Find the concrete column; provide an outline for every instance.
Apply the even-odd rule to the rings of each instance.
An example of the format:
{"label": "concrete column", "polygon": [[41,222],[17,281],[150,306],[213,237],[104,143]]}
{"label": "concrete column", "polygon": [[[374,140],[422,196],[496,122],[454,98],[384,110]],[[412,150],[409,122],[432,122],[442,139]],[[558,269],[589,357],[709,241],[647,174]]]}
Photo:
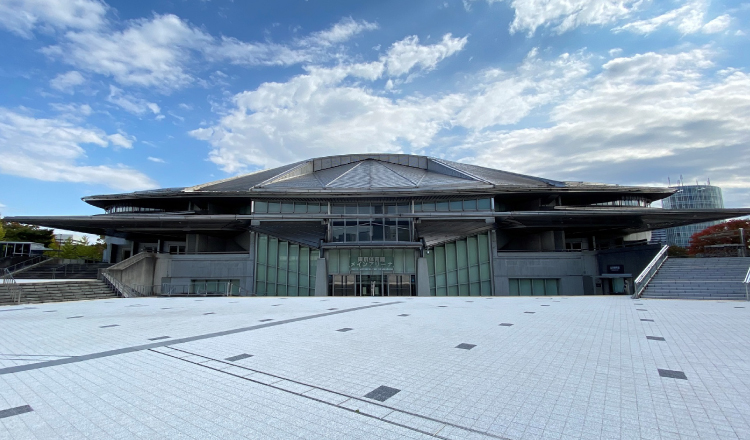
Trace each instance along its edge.
{"label": "concrete column", "polygon": [[316,273],[315,296],[327,296],[328,278],[327,265],[326,258],[319,258],[317,262]]}
{"label": "concrete column", "polygon": [[427,261],[425,257],[419,257],[417,260],[417,272],[416,276],[417,290],[417,296],[431,296],[430,290],[429,275]]}

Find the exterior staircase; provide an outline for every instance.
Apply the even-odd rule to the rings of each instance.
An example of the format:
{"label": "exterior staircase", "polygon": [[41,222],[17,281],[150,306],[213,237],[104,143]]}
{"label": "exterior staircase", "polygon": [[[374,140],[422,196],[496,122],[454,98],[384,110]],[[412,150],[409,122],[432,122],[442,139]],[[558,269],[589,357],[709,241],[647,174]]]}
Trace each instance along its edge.
{"label": "exterior staircase", "polygon": [[[22,283],[16,284],[16,288],[20,290],[21,296],[21,304],[26,304],[56,302],[88,300],[98,299],[113,298],[118,297],[104,282],[96,280],[84,281],[54,282],[30,283]],[[0,306],[7,305],[15,305],[8,286],[0,285]]]}
{"label": "exterior staircase", "polygon": [[742,300],[746,298],[745,286],[742,282],[750,265],[750,258],[733,257],[725,258],[668,258],[652,279],[641,296],[645,298],[674,299],[721,299]]}

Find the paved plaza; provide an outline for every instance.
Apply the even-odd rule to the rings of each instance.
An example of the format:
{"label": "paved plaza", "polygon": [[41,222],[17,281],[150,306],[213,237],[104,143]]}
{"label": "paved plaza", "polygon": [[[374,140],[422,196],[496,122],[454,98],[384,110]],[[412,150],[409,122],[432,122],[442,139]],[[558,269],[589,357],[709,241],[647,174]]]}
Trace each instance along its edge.
{"label": "paved plaza", "polygon": [[642,438],[647,439],[749,439],[750,430],[750,306],[744,302],[657,300],[635,300],[625,297],[441,297],[419,298],[310,297],[304,298],[144,298],[0,307],[0,439],[126,439],[130,438],[259,439],[538,439]]}

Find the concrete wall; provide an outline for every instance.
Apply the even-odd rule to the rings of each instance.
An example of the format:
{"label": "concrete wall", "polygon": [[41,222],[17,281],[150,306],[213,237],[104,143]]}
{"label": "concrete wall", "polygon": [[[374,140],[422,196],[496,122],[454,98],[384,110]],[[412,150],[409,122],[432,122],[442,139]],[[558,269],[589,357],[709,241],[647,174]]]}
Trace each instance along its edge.
{"label": "concrete wall", "polygon": [[155,284],[154,279],[155,262],[157,254],[149,253],[140,253],[126,260],[109,267],[107,271],[113,278],[131,287],[140,286],[151,286]]}
{"label": "concrete wall", "polygon": [[157,260],[154,273],[155,284],[169,283],[178,286],[188,286],[191,280],[198,279],[239,279],[244,295],[254,292],[254,260],[250,254],[215,254],[181,255],[157,254]]}

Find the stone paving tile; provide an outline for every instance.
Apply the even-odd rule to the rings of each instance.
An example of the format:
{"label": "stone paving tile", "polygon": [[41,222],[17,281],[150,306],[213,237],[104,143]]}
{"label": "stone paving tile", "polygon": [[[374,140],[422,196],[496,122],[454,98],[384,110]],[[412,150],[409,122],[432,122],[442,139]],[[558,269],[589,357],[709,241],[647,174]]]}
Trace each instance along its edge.
{"label": "stone paving tile", "polygon": [[[541,304],[534,298],[493,298],[493,302],[443,298],[384,298],[378,308],[346,312],[350,308],[372,304],[364,298],[290,298],[279,308],[274,298],[215,298],[195,302],[192,298],[97,301],[55,304],[56,313],[46,313],[47,308],[15,310],[0,319],[0,368],[141,345],[148,339],[166,334],[176,339],[255,325],[263,318],[278,321],[336,311],[333,315],[213,338],[30,371],[0,375],[0,410],[29,404],[35,411],[0,420],[0,438],[412,438],[428,438],[419,426],[447,425],[437,435],[446,438],[612,438],[750,438],[750,359],[748,316],[735,302],[640,300],[652,322],[644,322],[628,297],[563,297],[536,315],[522,313]],[[382,384],[401,390],[378,407],[336,393],[360,398]],[[249,352],[254,357],[236,362],[259,372],[228,365],[223,359]],[[660,377],[658,369],[684,372],[688,380]],[[219,372],[190,362],[212,362],[228,367]],[[478,347],[463,354],[454,347],[464,340]],[[360,407],[386,420],[378,420],[353,412]],[[357,328],[343,335],[330,330]],[[497,324],[513,322],[512,332]],[[273,388],[265,384],[283,384],[289,390]],[[395,426],[396,418],[414,429]],[[205,319],[209,311],[222,317]],[[254,382],[233,376],[247,374]],[[646,339],[655,334],[666,341]],[[119,327],[99,329],[117,322]]]}

